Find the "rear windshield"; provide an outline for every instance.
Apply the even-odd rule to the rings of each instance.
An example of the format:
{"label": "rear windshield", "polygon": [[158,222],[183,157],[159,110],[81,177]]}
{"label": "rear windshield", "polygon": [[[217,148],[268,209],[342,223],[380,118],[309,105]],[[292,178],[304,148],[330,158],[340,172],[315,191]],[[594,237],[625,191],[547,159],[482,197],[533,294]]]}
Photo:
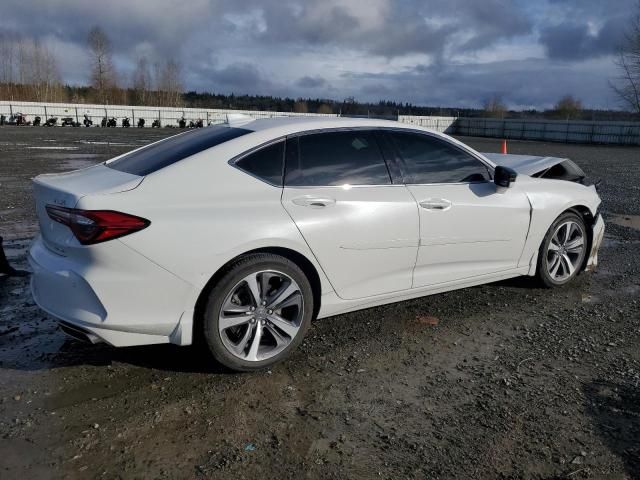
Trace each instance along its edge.
{"label": "rear windshield", "polygon": [[219,126],[215,126],[191,131],[178,135],[173,136],[126,155],[112,162],[109,162],[105,165],[119,171],[141,176],[147,175],[195,154],[251,132],[251,130]]}

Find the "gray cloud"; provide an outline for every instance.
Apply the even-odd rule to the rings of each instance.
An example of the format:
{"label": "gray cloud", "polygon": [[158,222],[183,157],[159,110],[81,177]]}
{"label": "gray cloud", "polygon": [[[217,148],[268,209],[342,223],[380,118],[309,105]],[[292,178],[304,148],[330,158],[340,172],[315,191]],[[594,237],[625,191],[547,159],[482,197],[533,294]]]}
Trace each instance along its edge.
{"label": "gray cloud", "polygon": [[316,88],[323,87],[328,83],[324,78],[317,76],[304,76],[296,81],[296,85],[302,88],[308,89],[312,89]]}
{"label": "gray cloud", "polygon": [[592,32],[588,23],[576,23],[572,21],[541,29],[540,40],[545,47],[550,58],[564,60],[570,60],[583,59],[613,54],[623,40],[627,17],[619,16],[607,20],[597,32]]}
{"label": "gray cloud", "polygon": [[117,65],[125,84],[137,56],[144,55],[154,61],[176,56],[183,66],[186,88],[208,91],[336,98],[354,96],[360,100],[392,99],[402,101],[447,105],[480,105],[485,97],[500,91],[512,105],[545,106],[567,92],[579,94],[586,105],[605,106],[611,100],[607,80],[612,74],[611,55],[637,0],[482,0],[325,0],[318,2],[299,0],[194,0],[180,6],[173,0],[111,0],[102,3],[79,0],[22,0],[18,2],[0,2],[0,30],[36,36],[54,46],[65,80],[76,83],[87,82],[88,59],[84,51],[88,29],[97,23],[110,35]]}

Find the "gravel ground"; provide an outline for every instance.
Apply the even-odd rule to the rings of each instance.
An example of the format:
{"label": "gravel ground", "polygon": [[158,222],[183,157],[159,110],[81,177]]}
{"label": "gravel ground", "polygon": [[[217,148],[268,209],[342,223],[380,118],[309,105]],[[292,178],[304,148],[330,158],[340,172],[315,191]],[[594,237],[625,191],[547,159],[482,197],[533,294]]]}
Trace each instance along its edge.
{"label": "gravel ground", "polygon": [[[559,290],[542,290],[526,279],[496,283],[315,321],[302,347],[285,362],[268,371],[242,375],[223,372],[193,349],[163,346],[116,349],[105,346],[86,346],[62,336],[53,319],[33,305],[25,278],[0,278],[0,478],[389,478],[446,478],[625,479],[640,478],[640,254],[640,148],[509,142],[509,152],[571,157],[592,177],[602,180],[603,211],[608,225],[597,273],[581,275],[574,284]],[[0,127],[0,234],[5,235],[7,255],[17,267],[26,268],[26,248],[37,230],[28,180],[38,173],[69,170],[105,159],[173,132],[164,131]],[[498,140],[465,138],[480,151],[499,151]]]}

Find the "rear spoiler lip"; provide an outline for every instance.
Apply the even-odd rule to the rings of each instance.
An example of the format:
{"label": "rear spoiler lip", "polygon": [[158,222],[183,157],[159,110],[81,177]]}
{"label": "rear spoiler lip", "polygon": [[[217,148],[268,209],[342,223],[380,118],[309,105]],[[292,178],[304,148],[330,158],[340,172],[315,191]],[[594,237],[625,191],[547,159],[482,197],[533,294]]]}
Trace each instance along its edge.
{"label": "rear spoiler lip", "polygon": [[[83,169],[60,173],[51,173],[41,174],[31,179],[33,183],[47,188],[51,188],[77,197],[78,199],[88,195],[94,195],[118,193],[129,191],[135,189],[141,184],[145,177],[126,173],[107,167],[103,162]],[[87,182],[84,178],[80,183],[84,188],[73,188],[77,185],[68,185],[66,180],[74,176],[84,175],[91,175],[91,181]],[[111,172],[110,177],[112,181],[107,181],[107,172]]]}

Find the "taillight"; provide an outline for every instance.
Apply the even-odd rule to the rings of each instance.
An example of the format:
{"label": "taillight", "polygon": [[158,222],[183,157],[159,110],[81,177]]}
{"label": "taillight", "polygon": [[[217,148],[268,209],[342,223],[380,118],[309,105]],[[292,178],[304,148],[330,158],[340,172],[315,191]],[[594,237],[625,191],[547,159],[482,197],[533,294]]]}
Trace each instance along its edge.
{"label": "taillight", "polygon": [[119,212],[107,210],[85,210],[69,208],[52,205],[45,205],[48,216],[53,220],[69,227],[80,243],[84,245],[90,245],[121,237],[146,228],[151,222],[143,218]]}

